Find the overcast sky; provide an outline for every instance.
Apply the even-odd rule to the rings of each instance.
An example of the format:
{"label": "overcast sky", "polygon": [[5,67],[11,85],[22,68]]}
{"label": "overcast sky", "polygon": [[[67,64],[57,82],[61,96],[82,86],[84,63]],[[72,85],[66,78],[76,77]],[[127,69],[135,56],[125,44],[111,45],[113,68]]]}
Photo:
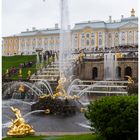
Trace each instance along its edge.
{"label": "overcast sky", "polygon": [[[53,27],[55,23],[60,23],[60,0],[2,0],[2,36],[4,36],[13,35],[22,32],[20,31],[25,31],[27,28],[32,29],[32,27],[36,27],[38,29]],[[70,21],[72,28],[74,24],[74,23],[91,20],[108,20],[108,16],[112,16],[113,20],[121,19],[120,18],[123,14],[125,18],[130,16],[130,11],[133,7],[136,11],[136,15],[138,15],[138,0],[69,0],[69,7]]]}

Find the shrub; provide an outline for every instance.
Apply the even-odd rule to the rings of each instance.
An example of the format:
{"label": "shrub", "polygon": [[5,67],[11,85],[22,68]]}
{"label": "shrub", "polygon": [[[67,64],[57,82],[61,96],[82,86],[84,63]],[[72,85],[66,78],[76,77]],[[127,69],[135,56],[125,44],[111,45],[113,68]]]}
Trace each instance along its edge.
{"label": "shrub", "polygon": [[93,128],[95,128],[96,133],[102,136],[107,140],[137,140],[138,138],[138,97],[136,96],[114,96],[110,97],[104,97],[101,99],[97,101],[91,103],[88,107],[86,114],[85,114],[88,119],[90,120],[92,129]]}

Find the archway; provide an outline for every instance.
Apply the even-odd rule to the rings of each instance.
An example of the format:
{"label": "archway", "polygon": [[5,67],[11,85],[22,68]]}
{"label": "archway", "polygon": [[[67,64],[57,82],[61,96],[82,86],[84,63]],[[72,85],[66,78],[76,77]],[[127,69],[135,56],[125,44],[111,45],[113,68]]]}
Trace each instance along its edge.
{"label": "archway", "polygon": [[92,79],[95,80],[98,76],[98,71],[97,67],[94,67],[92,70]]}
{"label": "archway", "polygon": [[116,70],[118,78],[121,78],[121,67],[117,67]]}
{"label": "archway", "polygon": [[132,78],[132,68],[128,66],[128,67],[125,68],[125,76],[131,76]]}

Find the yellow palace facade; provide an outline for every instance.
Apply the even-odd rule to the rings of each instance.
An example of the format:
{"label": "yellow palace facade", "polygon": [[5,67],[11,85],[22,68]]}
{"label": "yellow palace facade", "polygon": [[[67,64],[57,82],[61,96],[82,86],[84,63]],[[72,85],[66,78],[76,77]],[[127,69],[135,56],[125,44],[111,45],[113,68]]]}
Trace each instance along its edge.
{"label": "yellow palace facade", "polygon": [[[138,17],[135,17],[135,13],[134,9],[132,9],[130,17],[125,18],[122,15],[119,21],[112,20],[111,16],[110,16],[108,21],[107,22],[103,21],[90,21],[78,23],[77,22],[72,30],[71,28],[71,38],[73,49],[89,49],[87,50],[96,49],[102,49],[114,47],[119,46],[123,46],[128,45],[133,47],[138,45]],[[59,42],[60,42],[59,38],[60,30],[57,23],[55,26],[56,27],[47,29],[39,30],[35,28],[32,28],[32,30],[27,29],[26,31],[22,32],[19,34],[11,36],[3,37],[2,48],[2,52],[3,56],[19,55],[23,54],[24,55],[30,55],[35,53],[37,48],[39,48],[43,49],[43,51],[49,50],[58,51],[59,49]]]}

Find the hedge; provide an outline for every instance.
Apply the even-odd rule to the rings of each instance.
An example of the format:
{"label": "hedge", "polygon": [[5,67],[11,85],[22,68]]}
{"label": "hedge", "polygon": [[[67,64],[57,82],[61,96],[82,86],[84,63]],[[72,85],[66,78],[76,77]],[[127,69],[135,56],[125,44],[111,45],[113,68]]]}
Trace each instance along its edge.
{"label": "hedge", "polygon": [[93,131],[95,128],[96,133],[102,136],[107,140],[138,140],[138,97],[136,96],[112,96],[110,97],[104,97],[101,99],[97,101],[90,103],[90,105],[89,105],[86,113],[85,116],[90,120],[92,129]]}

